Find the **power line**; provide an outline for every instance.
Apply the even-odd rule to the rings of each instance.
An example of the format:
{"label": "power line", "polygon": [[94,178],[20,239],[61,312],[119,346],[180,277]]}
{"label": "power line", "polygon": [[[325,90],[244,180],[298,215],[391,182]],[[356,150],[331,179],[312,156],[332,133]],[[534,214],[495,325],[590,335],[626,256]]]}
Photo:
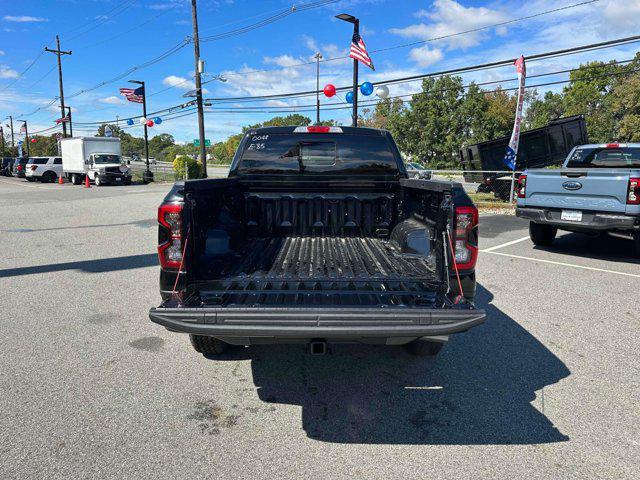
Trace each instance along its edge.
{"label": "power line", "polygon": [[[419,41],[392,46],[379,49],[371,50],[370,53],[379,53],[397,49],[420,45],[480,31],[518,22],[582,6],[598,2],[599,0],[589,0],[550,10],[539,12],[538,13],[472,29],[453,33]],[[271,68],[269,69],[259,69],[240,72],[235,72],[225,73],[225,76],[240,76],[277,70],[277,68]],[[350,57],[346,56],[342,56],[325,58],[320,61],[322,63],[331,62],[346,59]],[[297,64],[289,65],[285,68],[294,68],[311,65],[317,63],[315,61],[302,62]]]}
{"label": "power line", "polygon": [[297,5],[293,5],[287,9],[283,10],[278,13],[267,18],[249,25],[218,34],[201,37],[201,42],[210,42],[240,35],[265,26],[287,17],[295,13],[321,7],[332,4],[337,3],[342,0],[319,0],[321,1],[312,2],[305,4]]}

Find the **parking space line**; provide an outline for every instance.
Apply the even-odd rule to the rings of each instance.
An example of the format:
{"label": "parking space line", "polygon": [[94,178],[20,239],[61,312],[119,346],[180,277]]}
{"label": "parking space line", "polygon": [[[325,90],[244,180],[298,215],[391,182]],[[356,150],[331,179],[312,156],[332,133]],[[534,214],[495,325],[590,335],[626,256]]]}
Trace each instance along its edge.
{"label": "parking space line", "polygon": [[490,253],[490,254],[531,261],[544,263],[587,270],[613,274],[632,277],[640,278],[640,274],[635,274],[611,270],[585,266],[549,260],[532,258],[523,256],[515,255],[499,252],[485,250],[483,253]]}
{"label": "parking space line", "polygon": [[480,251],[485,253],[489,253],[502,248],[522,242],[529,239],[531,237],[527,236],[526,236],[519,239],[511,241],[495,246],[485,249],[481,249]]}

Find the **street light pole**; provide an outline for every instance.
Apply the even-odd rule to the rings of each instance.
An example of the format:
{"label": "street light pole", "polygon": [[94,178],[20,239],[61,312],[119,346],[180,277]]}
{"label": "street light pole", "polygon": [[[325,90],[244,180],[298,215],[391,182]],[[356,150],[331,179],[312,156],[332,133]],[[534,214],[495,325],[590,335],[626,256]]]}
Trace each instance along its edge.
{"label": "street light pole", "polygon": [[72,122],[72,120],[71,107],[67,106],[65,108],[67,109],[68,113],[68,120],[70,132],[70,137],[73,137]]}
{"label": "street light pole", "polygon": [[202,161],[202,178],[207,178],[207,158],[205,140],[204,113],[203,108],[202,85],[201,80],[202,66],[202,62],[200,58],[199,35],[198,29],[197,10],[196,0],[191,0],[192,8],[193,38],[194,47],[195,69],[195,78],[196,98],[198,118],[198,126],[200,145],[200,154]]}
{"label": "street light pole", "polygon": [[13,119],[11,115],[9,115],[10,123],[11,141],[12,147],[15,147],[14,138]]}
{"label": "street light pole", "polygon": [[314,57],[314,59],[315,57],[317,62],[316,81],[316,86],[317,114],[317,118],[316,122],[319,126],[320,122],[320,103],[319,88],[320,84],[319,80],[320,72],[320,66],[319,64],[321,59],[323,58],[320,52],[317,52]]}
{"label": "street light pole", "polygon": [[[357,113],[358,111],[358,67],[359,69],[358,61],[354,57],[353,62],[353,99],[352,122],[352,127],[357,127],[358,117]],[[359,34],[359,19],[351,15],[342,13],[335,17],[339,19],[353,24],[353,39],[357,38]]]}
{"label": "street light pole", "polygon": [[0,134],[2,145],[2,155],[4,158],[5,154],[5,143],[3,127],[0,124]]}
{"label": "street light pole", "polygon": [[31,156],[30,155],[29,137],[28,134],[28,125],[26,120],[20,120],[16,119],[16,121],[20,122],[24,122],[25,134],[26,149],[27,151],[27,157]]}
{"label": "street light pole", "polygon": [[153,181],[153,175],[150,169],[149,159],[148,136],[147,120],[146,97],[146,93],[145,82],[141,81],[133,80],[129,80],[129,82],[141,85],[142,92],[143,106],[143,118],[145,119],[144,126],[145,155],[146,170],[143,174],[143,182],[146,183]]}

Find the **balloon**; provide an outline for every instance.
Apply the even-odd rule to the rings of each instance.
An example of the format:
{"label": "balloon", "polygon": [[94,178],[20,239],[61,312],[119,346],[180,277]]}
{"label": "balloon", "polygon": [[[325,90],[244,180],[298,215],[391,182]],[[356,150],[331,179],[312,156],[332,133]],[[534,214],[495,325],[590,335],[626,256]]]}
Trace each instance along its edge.
{"label": "balloon", "polygon": [[161,117],[157,117],[155,118],[154,119],[154,123],[158,125],[162,123],[162,121]]}
{"label": "balloon", "polygon": [[134,123],[133,119],[128,119],[127,121],[127,125],[131,126],[131,125],[135,124]]}
{"label": "balloon", "polygon": [[31,141],[32,143],[36,143],[37,141],[37,139],[36,138],[32,138]]}
{"label": "balloon", "polygon": [[334,85],[332,84],[328,84],[324,87],[323,91],[325,96],[329,98],[333,97],[336,93],[336,89]]}
{"label": "balloon", "polygon": [[139,120],[140,124],[144,125],[145,124],[146,124],[148,120],[144,117],[141,117]]}
{"label": "balloon", "polygon": [[348,91],[345,98],[347,103],[352,103],[354,102],[354,95],[352,91]]}
{"label": "balloon", "polygon": [[372,94],[374,89],[373,85],[369,82],[365,82],[361,85],[360,89],[361,93],[365,96],[368,96]]}
{"label": "balloon", "polygon": [[149,127],[153,127],[154,125],[154,121],[150,119],[146,122],[146,125]]}
{"label": "balloon", "polygon": [[389,89],[386,85],[381,85],[376,88],[376,95],[381,98],[384,99],[388,97],[389,95]]}

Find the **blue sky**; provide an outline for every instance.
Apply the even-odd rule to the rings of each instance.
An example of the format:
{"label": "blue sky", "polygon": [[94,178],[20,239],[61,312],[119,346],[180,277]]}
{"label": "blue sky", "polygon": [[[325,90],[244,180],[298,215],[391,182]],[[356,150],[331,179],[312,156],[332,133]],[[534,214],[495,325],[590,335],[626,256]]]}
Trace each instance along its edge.
{"label": "blue sky", "polygon": [[[56,33],[60,35],[62,49],[74,52],[63,60],[65,95],[71,95],[107,80],[170,49],[192,33],[190,0],[74,0],[3,2],[0,18],[0,120],[11,113],[16,119],[41,107],[39,111],[26,117],[32,131],[51,127],[59,114],[54,105],[48,106],[59,93],[54,54],[39,55],[45,45],[53,47]],[[206,85],[207,97],[228,97],[282,93],[315,89],[315,66],[295,66],[309,61],[317,50],[326,58],[339,57],[346,54],[350,40],[350,26],[333,18],[338,12],[347,12],[361,18],[362,35],[370,51],[486,26],[579,2],[580,0],[485,1],[449,0],[345,0],[333,4],[296,13],[251,32],[201,44],[201,56],[206,62],[206,73],[226,75],[227,83],[213,81]],[[591,4],[520,22],[447,39],[371,54],[377,69],[375,73],[361,66],[361,81],[378,81],[563,48],[637,34],[640,21],[640,0],[601,0]],[[166,59],[113,83],[66,100],[73,108],[76,133],[92,134],[96,128],[80,126],[80,122],[123,119],[142,113],[139,105],[126,102],[117,92],[131,78],[147,81],[148,105],[150,112],[186,102],[182,95],[193,87],[193,46],[188,45]],[[291,7],[293,2],[280,0],[199,0],[200,35],[204,37],[223,33],[257,22]],[[241,126],[273,117],[276,113],[223,112],[216,103],[206,115],[207,137],[217,141],[240,131]],[[567,69],[589,60],[631,59],[640,44],[631,45],[531,64],[527,71],[534,74]],[[166,121],[152,129],[152,133],[171,133],[180,141],[189,141],[197,136],[197,120],[193,115]],[[350,84],[351,64],[345,59],[322,64],[321,85],[332,83],[338,86]],[[275,108],[294,104],[300,111],[316,101],[313,97],[281,101],[226,104],[234,108],[258,106]],[[514,76],[511,67],[467,74],[465,81],[491,81]],[[392,95],[407,95],[419,90],[418,82],[391,86]],[[324,112],[323,117],[349,123],[347,109]],[[20,73],[36,58],[34,65],[21,77]],[[567,75],[543,78],[548,81],[562,79]],[[136,126],[131,133],[140,134],[141,128]],[[299,6],[312,0],[299,0]]]}

